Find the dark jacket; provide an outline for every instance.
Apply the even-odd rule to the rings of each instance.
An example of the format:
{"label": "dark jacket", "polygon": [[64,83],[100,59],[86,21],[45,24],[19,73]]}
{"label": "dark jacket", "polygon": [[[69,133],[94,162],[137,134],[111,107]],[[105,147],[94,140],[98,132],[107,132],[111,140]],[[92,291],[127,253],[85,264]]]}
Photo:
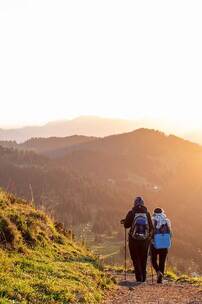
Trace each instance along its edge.
{"label": "dark jacket", "polygon": [[[149,227],[149,233],[150,237],[152,237],[154,228],[153,229],[153,224],[151,218],[151,217],[145,206],[137,206],[139,207],[134,207],[133,209],[129,211],[125,219],[124,223],[124,227],[127,228],[131,228],[134,218],[136,213],[146,213],[147,215]],[[131,229],[129,232],[129,237],[130,235],[130,233]]]}

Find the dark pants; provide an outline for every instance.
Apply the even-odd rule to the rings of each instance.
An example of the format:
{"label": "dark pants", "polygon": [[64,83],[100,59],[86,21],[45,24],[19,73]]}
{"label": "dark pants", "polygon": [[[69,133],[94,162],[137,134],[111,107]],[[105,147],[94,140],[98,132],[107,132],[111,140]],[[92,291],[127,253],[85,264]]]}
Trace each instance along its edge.
{"label": "dark pants", "polygon": [[132,259],[135,271],[136,280],[139,282],[144,282],[146,279],[146,271],[148,252],[148,245],[149,245],[148,241],[136,240],[135,240],[129,236],[129,247],[131,258]]}
{"label": "dark pants", "polygon": [[[155,249],[155,248],[152,244],[151,247],[151,259],[153,267],[157,273],[159,271],[163,274],[164,274],[166,258],[168,253],[168,249]],[[159,261],[157,261],[158,259],[159,256]]]}

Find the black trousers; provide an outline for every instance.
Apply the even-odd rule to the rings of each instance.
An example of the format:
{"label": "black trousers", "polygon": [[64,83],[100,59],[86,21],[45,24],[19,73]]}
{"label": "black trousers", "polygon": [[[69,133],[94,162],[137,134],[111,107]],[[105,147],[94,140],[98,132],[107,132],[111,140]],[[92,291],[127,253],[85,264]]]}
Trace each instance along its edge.
{"label": "black trousers", "polygon": [[[155,249],[155,248],[152,244],[150,249],[151,251],[151,259],[153,267],[157,273],[158,271],[162,272],[164,274],[165,269],[165,265],[166,259],[168,253],[168,249]],[[159,261],[158,259],[159,256]]]}
{"label": "black trousers", "polygon": [[135,271],[136,280],[139,282],[144,282],[146,279],[146,270],[147,264],[148,252],[149,242],[147,241],[139,240],[135,240],[129,236],[129,247],[131,258],[132,259]]}

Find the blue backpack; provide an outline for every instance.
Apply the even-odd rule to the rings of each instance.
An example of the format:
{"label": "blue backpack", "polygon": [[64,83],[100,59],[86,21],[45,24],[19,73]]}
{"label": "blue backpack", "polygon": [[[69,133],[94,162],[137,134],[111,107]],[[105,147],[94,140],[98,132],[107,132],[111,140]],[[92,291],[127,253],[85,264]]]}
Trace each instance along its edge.
{"label": "blue backpack", "polygon": [[163,225],[158,229],[156,228],[156,224],[158,223],[155,223],[154,239],[153,244],[156,250],[157,249],[169,249],[171,246],[171,234],[170,229],[167,223]]}

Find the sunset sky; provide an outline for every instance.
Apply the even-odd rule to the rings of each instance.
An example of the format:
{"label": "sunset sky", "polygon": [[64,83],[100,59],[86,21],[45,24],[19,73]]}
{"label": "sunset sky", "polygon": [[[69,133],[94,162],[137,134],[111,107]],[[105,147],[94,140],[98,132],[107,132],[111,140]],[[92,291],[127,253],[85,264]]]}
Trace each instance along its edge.
{"label": "sunset sky", "polygon": [[79,1],[57,0],[0,0],[0,102],[1,108],[0,127],[42,124],[48,121],[74,117],[82,115],[93,115],[134,119],[158,119],[183,130],[202,128],[202,54],[202,1],[161,1],[139,1],[83,0]]}

